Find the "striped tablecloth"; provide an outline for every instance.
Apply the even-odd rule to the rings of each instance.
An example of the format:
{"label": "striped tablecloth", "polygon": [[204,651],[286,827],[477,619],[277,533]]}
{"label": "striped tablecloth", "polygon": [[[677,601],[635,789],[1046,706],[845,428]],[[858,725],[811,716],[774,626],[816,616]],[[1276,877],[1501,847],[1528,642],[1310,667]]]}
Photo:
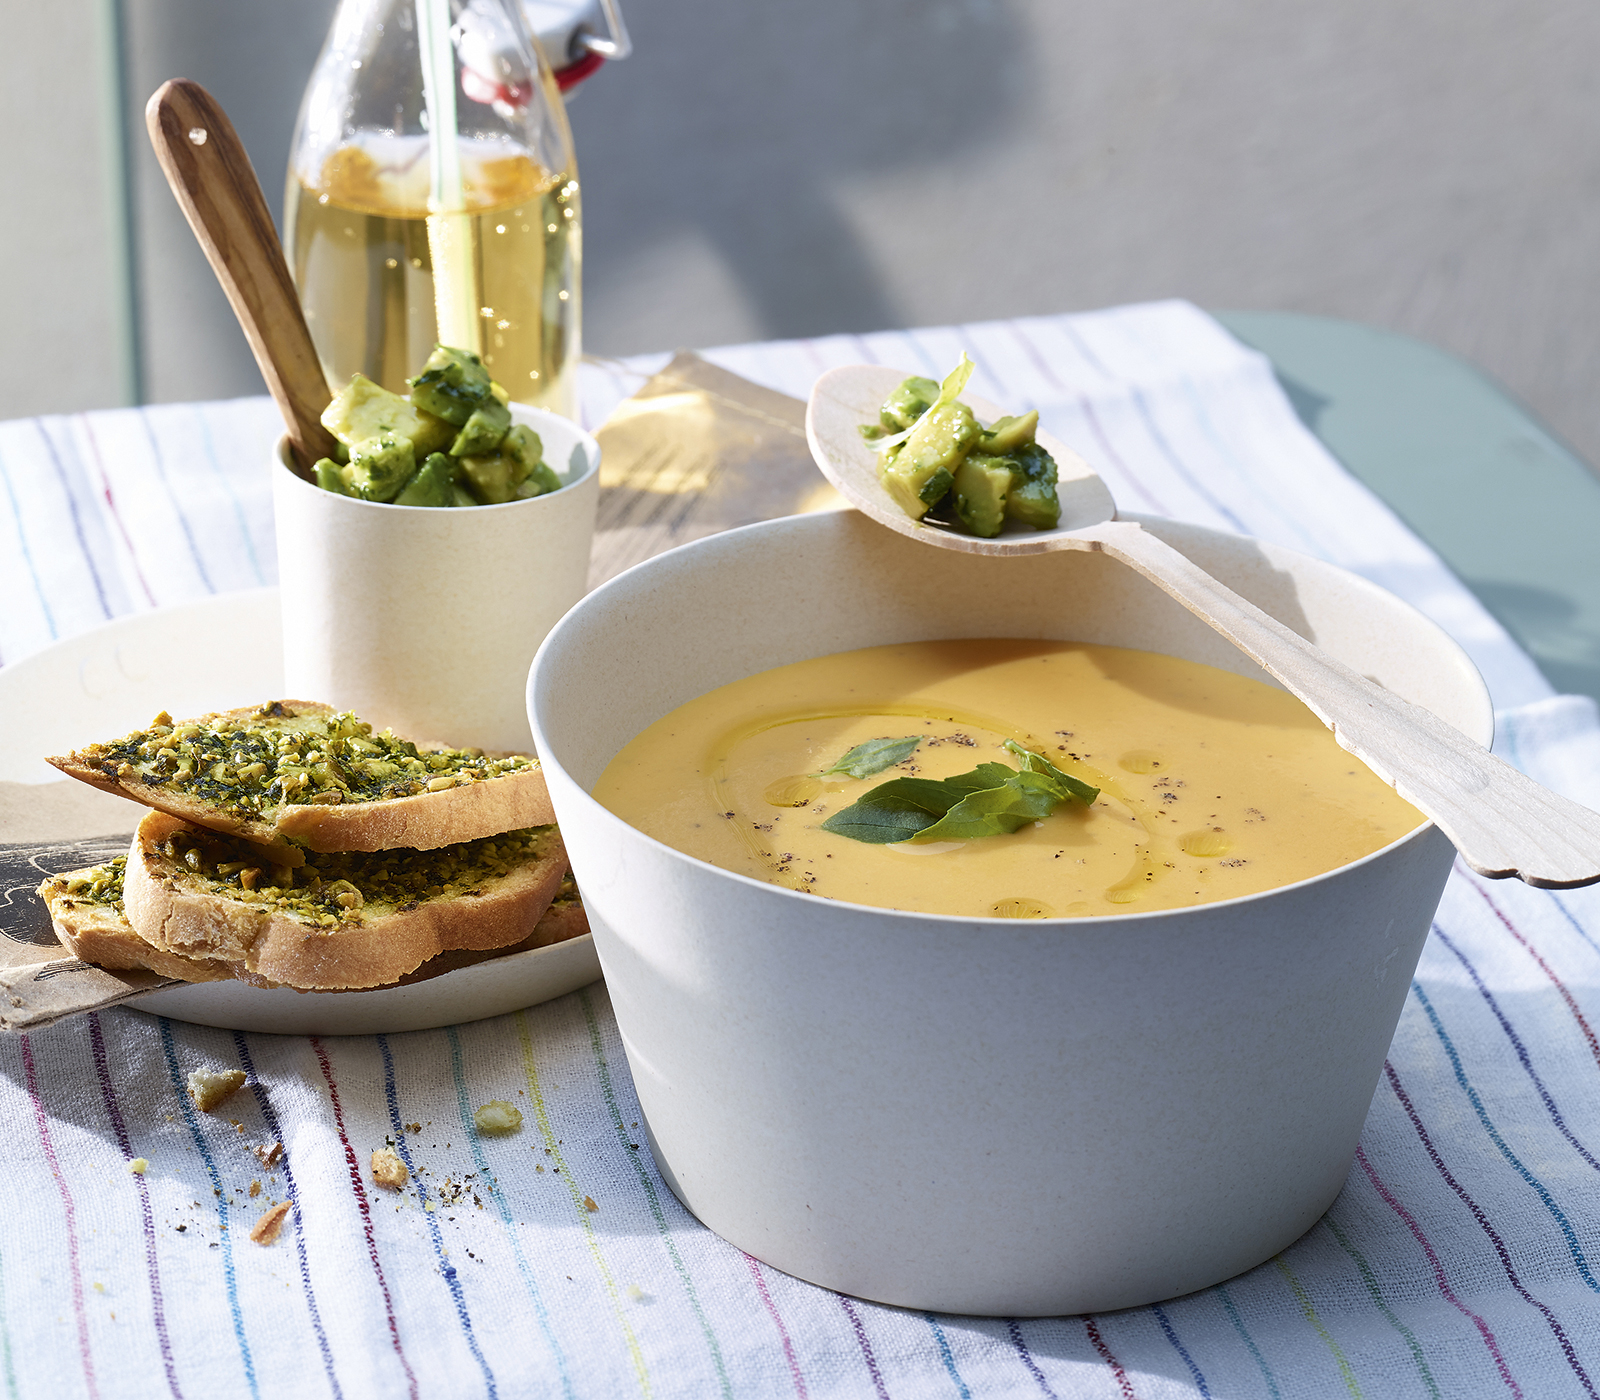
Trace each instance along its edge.
{"label": "striped tablecloth", "polygon": [[[232,1034],[115,1010],[0,1043],[0,1386],[8,1396],[275,1396],[1050,1397],[1596,1396],[1600,1338],[1600,894],[1543,892],[1457,873],[1446,892],[1342,1196],[1305,1238],[1248,1274],[1198,1294],[1117,1314],[1017,1321],[918,1314],[852,1300],[780,1275],[709,1234],[684,1212],[653,1169],[603,985],[515,1015],[437,1032],[333,1040]],[[1501,713],[1499,751],[1570,796],[1600,804],[1600,735],[1590,702],[1560,697],[1439,561],[1302,429],[1263,362],[1189,305],[1167,302],[1093,314],[727,348],[707,356],[746,377],[801,396],[821,368],[867,358],[937,375],[966,347],[980,363],[976,393],[1040,410],[1053,433],[1081,447],[1125,506],[1252,534],[1339,562],[1407,597],[1461,639],[1489,681]],[[0,658],[9,662],[110,617],[274,579],[270,505],[263,461],[277,425],[266,401],[246,400],[0,423]],[[659,359],[585,369],[582,412],[592,427]],[[216,1115],[196,1114],[180,1086],[199,1066],[243,1068],[249,1084]],[[398,1199],[371,1186],[367,1155],[389,1141],[411,1167],[413,1185]],[[508,1139],[475,1135],[471,1109],[497,1097],[522,1106],[526,1127]],[[278,1243],[262,1248],[246,1234],[268,1203],[294,1203]],[[286,1151],[270,1168],[252,1152],[277,1141]]]}

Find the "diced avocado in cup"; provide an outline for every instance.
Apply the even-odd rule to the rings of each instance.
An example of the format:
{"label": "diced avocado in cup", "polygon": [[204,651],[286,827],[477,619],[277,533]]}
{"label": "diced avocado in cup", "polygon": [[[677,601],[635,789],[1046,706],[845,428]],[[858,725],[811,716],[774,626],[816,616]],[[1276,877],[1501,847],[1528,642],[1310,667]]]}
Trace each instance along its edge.
{"label": "diced avocado in cup", "polygon": [[314,478],[321,489],[359,499],[433,508],[499,504],[538,496],[563,488],[562,479],[543,461],[540,437],[527,426],[512,424],[508,392],[492,381],[477,354],[438,345],[413,385],[410,400],[396,395],[358,374],[332,401],[321,419],[338,441],[334,454],[315,463]]}
{"label": "diced avocado in cup", "polygon": [[321,415],[322,424],[347,448],[361,441],[392,432],[410,438],[417,456],[444,449],[455,435],[453,426],[357,373],[333,399]]}
{"label": "diced avocado in cup", "polygon": [[394,500],[397,505],[435,508],[450,507],[455,504],[457,463],[444,453],[432,453]]}
{"label": "diced avocado in cup", "polygon": [[511,416],[508,408],[492,395],[476,408],[466,420],[449,451],[452,456],[461,457],[490,453],[498,448],[511,425]]}
{"label": "diced avocado in cup", "polygon": [[369,501],[384,502],[392,500],[415,473],[415,454],[411,439],[395,432],[386,433],[351,444],[351,462],[343,472],[352,494]]}
{"label": "diced avocado in cup", "polygon": [[458,427],[465,425],[474,412],[487,400],[494,399],[490,377],[477,354],[436,344],[422,371],[410,381],[412,404]]}

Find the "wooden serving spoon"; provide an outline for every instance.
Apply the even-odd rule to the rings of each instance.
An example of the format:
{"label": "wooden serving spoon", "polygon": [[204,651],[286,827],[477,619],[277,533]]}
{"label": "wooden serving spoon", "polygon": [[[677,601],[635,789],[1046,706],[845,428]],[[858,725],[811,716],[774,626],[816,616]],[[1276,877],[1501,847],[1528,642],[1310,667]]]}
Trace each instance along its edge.
{"label": "wooden serving spoon", "polygon": [[[877,450],[859,436],[858,425],[877,423],[880,405],[907,375],[881,366],[849,366],[828,371],[815,383],[807,409],[807,435],[814,457],[825,476],[854,507],[889,529],[936,547],[989,555],[1029,554],[1058,550],[1100,551],[1134,568],[1244,652],[1306,704],[1351,752],[1438,825],[1472,869],[1489,878],[1518,877],[1534,886],[1567,889],[1600,881],[1600,815],[1543,788],[1428,711],[1362,677],[1211,577],[1182,554],[1132,521],[1119,520],[1107,487],[1079,455],[1041,430],[1037,441],[1056,459],[1062,514],[1058,528],[982,539],[910,519],[877,480]],[[1002,411],[972,395],[961,396],[979,417],[992,423]]]}
{"label": "wooden serving spoon", "polygon": [[315,460],[334,455],[336,440],[319,420],[331,397],[269,212],[251,163],[226,114],[202,86],[182,78],[163,83],[146,105],[146,123],[158,160],[237,317],[269,390],[283,416],[296,467],[309,480]]}

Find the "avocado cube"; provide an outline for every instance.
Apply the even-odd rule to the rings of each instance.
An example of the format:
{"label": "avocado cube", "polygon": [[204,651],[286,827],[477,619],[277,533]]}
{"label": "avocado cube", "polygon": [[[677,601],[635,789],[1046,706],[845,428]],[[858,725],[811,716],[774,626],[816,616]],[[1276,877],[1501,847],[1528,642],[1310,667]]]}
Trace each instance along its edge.
{"label": "avocado cube", "polygon": [[879,470],[880,478],[890,495],[912,519],[921,520],[930,504],[921,498],[921,492],[942,468],[953,475],[962,459],[981,436],[981,429],[970,409],[960,402],[950,402],[926,412],[916,423],[908,436],[892,456],[885,455]]}
{"label": "avocado cube", "polygon": [[948,469],[941,467],[929,479],[918,494],[921,501],[930,508],[938,504],[951,490],[954,484],[954,478]]}
{"label": "avocado cube", "polygon": [[1035,443],[1029,443],[1007,455],[1013,466],[1013,483],[1006,500],[1006,515],[1036,529],[1054,529],[1060,520],[1060,504],[1057,492],[1057,466],[1050,454]]}
{"label": "avocado cube", "polygon": [[453,487],[451,504],[456,507],[475,507],[482,503],[461,485],[458,481]]}
{"label": "avocado cube", "polygon": [[456,464],[449,456],[436,452],[429,455],[423,464],[395,498],[396,505],[439,508],[451,507],[455,504]]}
{"label": "avocado cube", "polygon": [[535,463],[528,477],[517,486],[515,494],[517,499],[527,499],[559,490],[564,484],[552,469],[541,460]]}
{"label": "avocado cube", "polygon": [[510,411],[494,397],[490,397],[474,410],[460,430],[449,454],[456,457],[485,455],[498,449],[511,424]]}
{"label": "avocado cube", "polygon": [[530,473],[542,460],[542,441],[536,432],[525,425],[516,425],[509,429],[500,443],[500,451],[515,458]]}
{"label": "avocado cube", "polygon": [[410,380],[412,404],[458,427],[463,426],[479,406],[493,397],[490,378],[479,357],[468,351],[436,345],[422,371]]}
{"label": "avocado cube", "polygon": [[498,452],[486,455],[461,457],[458,461],[464,484],[482,504],[501,504],[515,499],[516,487],[526,476],[515,459]]}
{"label": "avocado cube", "polygon": [[354,495],[344,475],[346,469],[336,462],[328,458],[322,458],[316,462],[314,468],[316,483],[321,489],[342,495]]}
{"label": "avocado cube", "polygon": [[1039,415],[1036,410],[1020,416],[1009,416],[998,419],[983,435],[979,447],[985,453],[998,456],[1009,455],[1022,446],[1034,443]]}
{"label": "avocado cube", "polygon": [[941,386],[932,379],[914,376],[902,381],[880,408],[880,422],[884,431],[899,432],[908,429],[938,400]]}
{"label": "avocado cube", "polygon": [[351,463],[346,470],[353,493],[365,500],[383,502],[392,500],[415,472],[415,453],[411,439],[397,433],[386,432],[378,436],[354,443],[351,447]]}
{"label": "avocado cube", "polygon": [[960,463],[954,474],[955,508],[958,519],[971,534],[986,538],[998,535],[1005,516],[1006,499],[1012,483],[1013,467],[1009,458],[973,453]]}
{"label": "avocado cube", "polygon": [[408,400],[387,390],[360,374],[355,374],[347,386],[338,393],[321,416],[322,423],[346,448],[389,431],[410,438],[417,452],[422,454],[445,448],[453,434],[452,426],[430,414],[420,411]]}

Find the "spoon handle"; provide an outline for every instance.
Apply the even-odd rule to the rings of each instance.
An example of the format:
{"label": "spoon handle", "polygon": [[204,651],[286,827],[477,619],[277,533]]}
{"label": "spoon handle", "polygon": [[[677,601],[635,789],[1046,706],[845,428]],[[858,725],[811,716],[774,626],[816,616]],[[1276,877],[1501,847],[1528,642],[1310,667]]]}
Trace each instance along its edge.
{"label": "spoon handle", "polygon": [[1113,521],[1074,533],[1079,539],[1135,569],[1223,635],[1297,696],[1331,729],[1339,742],[1438,825],[1473,871],[1490,878],[1518,877],[1534,887],[1569,888],[1600,882],[1600,814],[1542,787],[1431,713],[1354,672],[1210,576],[1173,547],[1130,521]]}
{"label": "spoon handle", "polygon": [[309,479],[314,461],[334,454],[336,442],[319,418],[331,397],[273,223],[251,164],[226,114],[201,85],[178,78],[161,85],[146,106],[146,124],[160,164],[241,325],[268,388],[283,417],[298,471]]}

